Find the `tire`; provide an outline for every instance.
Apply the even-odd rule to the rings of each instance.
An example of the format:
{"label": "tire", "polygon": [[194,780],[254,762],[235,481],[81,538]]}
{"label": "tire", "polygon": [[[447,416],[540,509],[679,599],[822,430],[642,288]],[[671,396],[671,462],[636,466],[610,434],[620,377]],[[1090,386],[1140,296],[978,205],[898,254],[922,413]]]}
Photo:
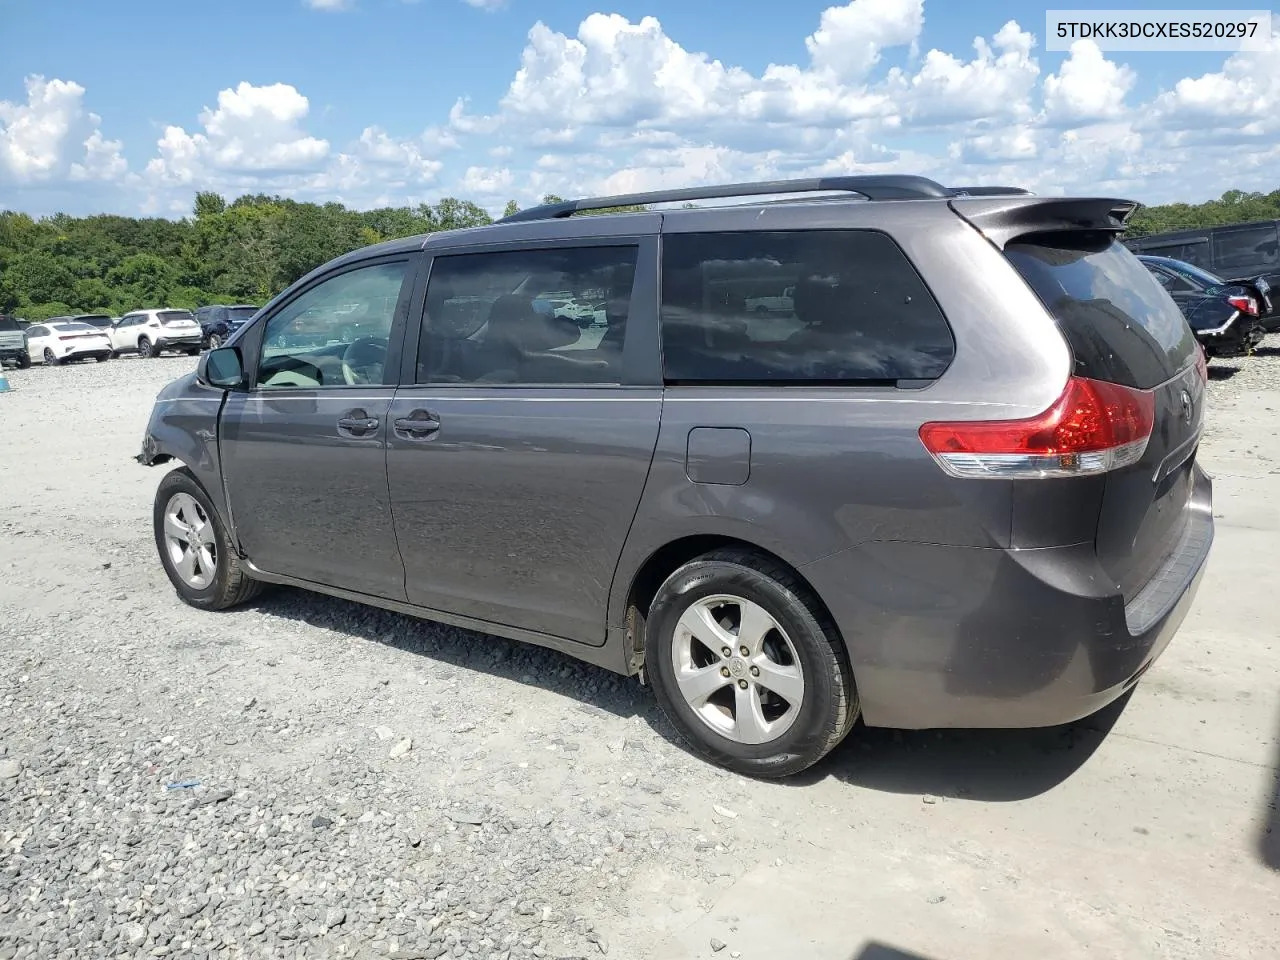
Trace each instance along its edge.
{"label": "tire", "polygon": [[104,354],[96,357],[96,362],[101,363],[105,362],[111,359],[111,354]]}
{"label": "tire", "polygon": [[214,333],[209,335],[207,339],[207,349],[212,350],[218,349],[222,344],[222,339],[218,334]]}
{"label": "tire", "polygon": [[120,353],[116,350],[112,350],[109,355],[109,359],[117,359],[120,357]]}
{"label": "tire", "polygon": [[32,365],[32,361],[29,353],[22,353],[17,358],[17,365],[18,369],[29,369]]}
{"label": "tire", "polygon": [[[646,622],[645,665],[661,709],[693,750],[706,759],[743,775],[775,779],[792,775],[818,762],[848,735],[860,711],[852,672],[838,630],[813,594],[786,565],[748,550],[723,548],[680,566],[659,588]],[[763,648],[783,655],[762,660],[759,656],[724,658],[721,651],[709,657],[707,646],[680,640],[681,618],[703,601],[714,605],[725,599],[741,601],[771,618],[773,628],[764,634]],[[715,726],[738,728],[736,705],[760,691],[769,676],[794,676],[799,667],[799,707],[793,705],[766,725],[780,730],[772,736],[763,727],[747,723],[751,733],[745,738]],[[699,712],[677,683],[678,671],[696,671],[720,686]],[[777,714],[780,700],[766,689],[759,694],[760,718]],[[756,688],[747,672],[757,663],[768,672]],[[698,657],[677,668],[683,649],[694,649]],[[706,672],[711,669],[727,678],[722,682]],[[727,703],[734,704],[734,718],[728,718]],[[723,607],[732,620],[734,604]],[[748,607],[738,605],[739,619]],[[717,726],[703,716],[712,715]]]}
{"label": "tire", "polygon": [[139,357],[144,358],[159,357],[159,351],[154,350],[151,341],[145,337],[139,337],[137,350]]}
{"label": "tire", "polygon": [[45,348],[43,355],[44,364],[47,366],[58,366],[63,362],[55,356],[50,348]]}
{"label": "tire", "polygon": [[192,349],[188,349],[186,352],[188,356],[197,357],[203,352],[201,348],[194,348]]}
{"label": "tire", "polygon": [[[203,610],[224,610],[246,602],[260,593],[264,585],[246,575],[223,523],[207,494],[187,468],[183,467],[170,472],[161,481],[157,489],[153,509],[153,527],[156,546],[163,566],[179,597],[187,604]],[[189,583],[175,562],[166,528],[166,514],[184,498],[199,508],[192,522],[202,520],[212,529],[209,541],[214,548],[212,570],[203,570],[207,583]]]}

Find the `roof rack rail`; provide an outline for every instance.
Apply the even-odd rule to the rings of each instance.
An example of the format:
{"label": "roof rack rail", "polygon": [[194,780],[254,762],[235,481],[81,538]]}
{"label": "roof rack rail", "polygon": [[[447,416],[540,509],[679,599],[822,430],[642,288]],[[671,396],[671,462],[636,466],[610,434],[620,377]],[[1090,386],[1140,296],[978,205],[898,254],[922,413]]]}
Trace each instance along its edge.
{"label": "roof rack rail", "polygon": [[1023,188],[1002,186],[964,186],[951,188],[954,196],[984,197],[991,196],[1035,196],[1032,192]]}
{"label": "roof rack rail", "polygon": [[517,212],[498,221],[506,223],[567,218],[576,213],[614,207],[777,194],[823,192],[847,192],[860,194],[869,200],[923,199],[952,197],[956,194],[953,190],[925,177],[910,175],[865,175],[765,181],[673,189],[604,197],[588,198],[541,205]]}

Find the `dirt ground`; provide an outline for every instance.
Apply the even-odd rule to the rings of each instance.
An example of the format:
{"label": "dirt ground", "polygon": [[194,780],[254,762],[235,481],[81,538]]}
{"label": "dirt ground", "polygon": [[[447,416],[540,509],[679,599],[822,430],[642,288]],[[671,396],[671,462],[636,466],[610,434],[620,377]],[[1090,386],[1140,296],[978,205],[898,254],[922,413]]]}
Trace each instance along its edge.
{"label": "dirt ground", "polygon": [[[1216,366],[1201,461],[1214,477],[1217,539],[1198,601],[1178,637],[1126,702],[1071,727],[1025,732],[901,732],[858,729],[825,763],[790,783],[754,783],[703,764],[678,748],[645,689],[557,654],[284,589],[230,614],[202,614],[179,603],[156,561],[150,523],[152,494],[163,472],[133,463],[156,390],[194,362],[172,358],[5,372],[14,390],[0,396],[0,958],[73,955],[80,909],[115,956],[501,956],[862,960],[982,960],[1005,957],[1275,958],[1280,940],[1280,612],[1280,336],[1258,357]],[[164,786],[186,776],[225,790],[171,810]],[[297,894],[321,856],[330,881]],[[167,913],[155,886],[177,889]]]}

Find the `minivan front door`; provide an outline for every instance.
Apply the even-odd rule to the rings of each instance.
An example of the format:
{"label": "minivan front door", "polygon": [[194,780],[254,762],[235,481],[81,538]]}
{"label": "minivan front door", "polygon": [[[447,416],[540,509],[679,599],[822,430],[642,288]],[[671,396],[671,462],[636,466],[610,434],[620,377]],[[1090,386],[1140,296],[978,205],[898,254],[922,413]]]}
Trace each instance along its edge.
{"label": "minivan front door", "polygon": [[370,261],[340,270],[306,288],[267,318],[261,335],[243,338],[244,350],[258,355],[250,390],[230,392],[219,422],[219,446],[232,519],[242,550],[259,570],[390,599],[404,600],[404,571],[396,545],[386,482],[386,438],[399,356],[390,346],[401,342],[412,284],[413,259]]}
{"label": "minivan front door", "polygon": [[658,376],[656,324],[656,239],[651,236],[586,245],[569,243],[433,257],[422,326],[407,339],[403,382],[389,413],[388,480],[410,601],[425,607],[595,645],[604,643],[608,598],[614,571],[643,491],[658,434],[662,397]]}

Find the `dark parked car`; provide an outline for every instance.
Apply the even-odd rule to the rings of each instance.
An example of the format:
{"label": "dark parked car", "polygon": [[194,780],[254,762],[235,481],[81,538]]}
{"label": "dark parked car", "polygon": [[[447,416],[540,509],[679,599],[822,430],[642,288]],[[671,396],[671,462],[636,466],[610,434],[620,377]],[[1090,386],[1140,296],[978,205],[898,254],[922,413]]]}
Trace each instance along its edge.
{"label": "dark parked car", "polygon": [[32,360],[29,353],[27,337],[24,328],[18,319],[7,315],[0,314],[0,370],[6,362],[12,363],[22,369],[30,368]]}
{"label": "dark parked car", "polygon": [[[523,211],[494,225],[396,240],[347,254],[301,279],[157,398],[138,461],[174,464],[157,490],[152,521],[161,563],[183,601],[211,611],[249,600],[263,584],[291,585],[560,650],[651,684],[662,708],[699,753],[742,773],[780,777],[808,767],[838,744],[860,714],[868,725],[1016,727],[1058,724],[1090,714],[1131,688],[1171,641],[1196,592],[1214,533],[1210,480],[1197,463],[1206,388],[1204,358],[1174,301],[1117,238],[1135,204],[1117,199],[1038,198],[1010,188],[952,189],[920,177],[869,176],[722,186],[558,203]],[[533,298],[547,290],[596,295],[606,305],[603,330],[537,309]],[[843,197],[573,217],[574,213],[614,206],[827,192]],[[760,315],[746,305],[763,281],[794,291],[791,313]],[[366,306],[358,335],[345,340],[341,305]],[[297,323],[329,325],[294,345]]]}
{"label": "dark parked car", "polygon": [[258,311],[259,307],[251,305],[210,305],[196,309],[195,315],[200,324],[205,340],[205,345],[210,349],[217,348]]}
{"label": "dark parked car", "polygon": [[[1280,219],[1164,233],[1129,239],[1124,242],[1133,252],[1177,260],[1200,268],[1233,284],[1255,282],[1261,278],[1274,290],[1280,290]],[[1264,315],[1264,323],[1267,330],[1280,330],[1280,303],[1275,303],[1270,316]]]}
{"label": "dark parked car", "polygon": [[78,315],[72,318],[75,322],[85,323],[100,329],[109,330],[113,325],[114,318],[108,315],[96,314],[87,314],[85,315]]}
{"label": "dark parked car", "polygon": [[1270,285],[1262,278],[1244,282],[1229,282],[1195,266],[1168,258],[1140,255],[1139,259],[1169,293],[1182,311],[1195,335],[1209,357],[1229,357],[1251,354],[1266,332],[1261,317],[1272,315],[1273,306]]}

